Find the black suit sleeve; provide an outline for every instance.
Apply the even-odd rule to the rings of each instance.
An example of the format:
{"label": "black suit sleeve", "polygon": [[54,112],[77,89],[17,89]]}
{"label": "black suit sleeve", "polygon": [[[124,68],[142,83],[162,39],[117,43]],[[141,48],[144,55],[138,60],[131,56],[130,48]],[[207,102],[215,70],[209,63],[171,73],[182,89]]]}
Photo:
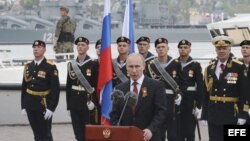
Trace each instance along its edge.
{"label": "black suit sleeve", "polygon": [[165,120],[166,110],[166,98],[165,91],[164,87],[165,88],[163,83],[159,81],[153,81],[158,83],[153,84],[157,87],[155,89],[154,106],[155,106],[154,109],[154,114],[153,119],[150,124],[147,128],[152,132],[157,130],[163,122]]}
{"label": "black suit sleeve", "polygon": [[50,79],[50,93],[47,98],[48,103],[48,107],[47,108],[52,111],[56,111],[55,110],[58,104],[60,91],[60,86],[59,82],[58,71],[55,65],[52,65],[51,68],[50,75],[49,73],[50,77],[49,75]]}

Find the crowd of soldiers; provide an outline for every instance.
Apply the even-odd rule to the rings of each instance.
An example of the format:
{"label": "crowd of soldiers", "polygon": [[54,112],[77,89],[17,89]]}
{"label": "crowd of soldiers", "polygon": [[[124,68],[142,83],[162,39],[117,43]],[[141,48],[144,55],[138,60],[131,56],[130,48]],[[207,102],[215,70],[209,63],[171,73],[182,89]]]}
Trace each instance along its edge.
{"label": "crowd of soldiers", "polygon": [[[223,126],[226,124],[250,124],[249,116],[250,112],[249,107],[249,102],[250,98],[249,91],[250,74],[249,70],[250,56],[250,40],[245,40],[240,43],[243,58],[237,59],[231,55],[231,47],[233,40],[226,36],[217,36],[212,40],[217,54],[217,58],[213,59],[204,71],[204,78],[200,63],[192,59],[190,55],[191,49],[191,43],[187,40],[182,40],[178,43],[179,57],[175,58],[168,55],[169,46],[167,38],[159,38],[155,40],[156,56],[149,52],[150,44],[150,38],[143,36],[136,41],[139,53],[144,57],[145,63],[144,74],[148,77],[164,83],[166,99],[166,111],[164,121],[161,121],[160,132],[160,140],[165,141],[165,140],[174,141],[195,140],[195,131],[198,120],[202,120],[202,124],[208,123],[209,140],[214,141],[223,141]],[[27,115],[34,134],[35,141],[52,141],[51,127],[52,117],[58,103],[59,97],[59,87],[58,71],[55,64],[47,60],[44,56],[46,49],[46,45],[43,41],[37,40],[33,43],[33,51],[35,59],[25,65],[22,89],[22,112]],[[102,124],[100,118],[100,111],[101,109],[96,91],[98,74],[99,58],[95,60],[91,59],[87,54],[89,47],[89,40],[84,37],[78,37],[75,41],[76,48],[78,53],[76,59],[68,63],[68,73],[66,87],[66,98],[67,108],[72,120],[73,130],[77,141],[84,141],[84,126],[87,124]],[[130,42],[128,38],[121,36],[116,41],[119,55],[112,60],[113,70],[113,79],[112,81],[114,89],[119,84],[129,81],[130,77],[127,72],[126,61],[129,54]],[[95,47],[97,55],[100,55],[101,40],[97,40]]]}
{"label": "crowd of soldiers", "polygon": [[[177,47],[179,54],[179,58],[174,58],[168,55],[169,47],[167,38],[159,38],[155,40],[154,44],[157,56],[154,56],[149,50],[151,41],[149,37],[141,36],[136,42],[140,56],[136,55],[130,57],[130,62],[136,58],[143,58],[143,67],[134,65],[129,74],[128,71],[127,58],[128,60],[131,41],[126,37],[121,36],[117,38],[117,49],[119,54],[116,58],[112,60],[113,72],[113,88],[119,87],[127,82],[132,81],[131,71],[138,70],[143,70],[143,76],[149,77],[155,80],[164,87],[163,102],[164,118],[157,118],[161,121],[155,121],[160,134],[157,140],[164,141],[195,141],[195,132],[199,119],[204,124],[208,124],[209,141],[223,141],[223,129],[226,124],[235,125],[250,124],[249,114],[250,115],[249,105],[250,97],[250,73],[249,69],[250,57],[250,40],[245,40],[240,43],[243,58],[239,59],[232,56],[231,47],[234,41],[226,36],[216,36],[212,41],[217,55],[203,71],[200,63],[194,60],[190,55],[192,43],[186,39],[179,41]],[[77,141],[81,141],[85,140],[84,130],[86,124],[101,124],[101,107],[99,103],[100,99],[97,94],[97,84],[99,72],[99,60],[101,43],[101,39],[97,40],[95,47],[98,59],[94,60],[89,57],[87,53],[89,46],[89,40],[85,37],[78,37],[75,41],[73,35],[75,30],[74,26],[67,15],[68,9],[64,7],[60,7],[62,18],[57,24],[55,48],[56,53],[73,52],[73,41],[76,46],[77,54],[76,59],[68,63],[68,69],[66,87],[66,101],[68,113],[71,117],[74,134]],[[51,126],[53,114],[57,106],[59,99],[60,87],[57,66],[44,57],[46,46],[45,42],[36,39],[32,46],[35,59],[25,65],[22,87],[21,103],[22,113],[27,115],[34,134],[35,141],[53,141]],[[154,132],[152,128],[145,130],[146,134],[145,140],[150,140]],[[148,90],[144,87],[140,89],[146,95]],[[64,28],[64,24],[68,24],[69,28]],[[157,111],[157,105],[153,110]],[[69,58],[73,59],[74,55]],[[115,125],[118,123],[111,123]]]}

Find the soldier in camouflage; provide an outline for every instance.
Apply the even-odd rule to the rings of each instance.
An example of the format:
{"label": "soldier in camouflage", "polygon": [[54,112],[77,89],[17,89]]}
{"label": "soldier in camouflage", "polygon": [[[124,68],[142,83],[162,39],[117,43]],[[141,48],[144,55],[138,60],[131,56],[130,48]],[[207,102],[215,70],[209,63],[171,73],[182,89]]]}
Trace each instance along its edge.
{"label": "soldier in camouflage", "polygon": [[[57,23],[54,40],[54,49],[56,53],[56,54],[61,53],[73,53],[74,51],[73,52],[74,33],[76,28],[76,24],[68,15],[69,9],[66,7],[62,7],[64,6],[60,7],[60,13],[61,17]],[[63,59],[63,56],[58,56],[55,58],[59,59]],[[74,57],[74,55],[70,55],[70,58],[73,59]]]}

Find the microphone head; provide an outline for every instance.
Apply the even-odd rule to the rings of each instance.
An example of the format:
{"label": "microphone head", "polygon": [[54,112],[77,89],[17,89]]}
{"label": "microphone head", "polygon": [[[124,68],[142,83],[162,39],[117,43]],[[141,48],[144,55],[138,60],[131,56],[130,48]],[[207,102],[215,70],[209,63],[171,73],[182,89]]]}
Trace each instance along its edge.
{"label": "microphone head", "polygon": [[126,93],[125,98],[126,100],[128,97],[128,101],[127,105],[130,107],[135,106],[137,103],[138,99],[138,95],[135,93],[130,91]]}
{"label": "microphone head", "polygon": [[118,104],[123,102],[125,98],[124,97],[124,93],[120,90],[114,89],[111,95],[111,101],[112,99],[113,103]]}

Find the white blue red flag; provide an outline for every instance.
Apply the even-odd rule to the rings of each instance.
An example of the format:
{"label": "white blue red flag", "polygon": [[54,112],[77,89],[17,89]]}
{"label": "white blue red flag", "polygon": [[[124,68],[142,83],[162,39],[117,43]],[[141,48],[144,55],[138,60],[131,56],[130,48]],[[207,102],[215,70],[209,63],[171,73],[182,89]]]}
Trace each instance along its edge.
{"label": "white blue red flag", "polygon": [[124,17],[123,25],[122,36],[124,36],[130,39],[131,43],[130,45],[130,49],[129,53],[133,53],[135,52],[134,43],[134,26],[133,13],[133,9],[132,0],[126,0],[126,7]]}
{"label": "white blue red flag", "polygon": [[112,67],[111,48],[111,9],[110,0],[105,0],[104,3],[104,12],[102,29],[101,44],[101,50],[100,59],[99,70],[98,81],[97,92],[100,92],[99,99],[100,97],[101,109],[101,124],[104,125],[109,125],[109,121],[110,119],[109,114],[112,107],[111,99],[112,87]]}

